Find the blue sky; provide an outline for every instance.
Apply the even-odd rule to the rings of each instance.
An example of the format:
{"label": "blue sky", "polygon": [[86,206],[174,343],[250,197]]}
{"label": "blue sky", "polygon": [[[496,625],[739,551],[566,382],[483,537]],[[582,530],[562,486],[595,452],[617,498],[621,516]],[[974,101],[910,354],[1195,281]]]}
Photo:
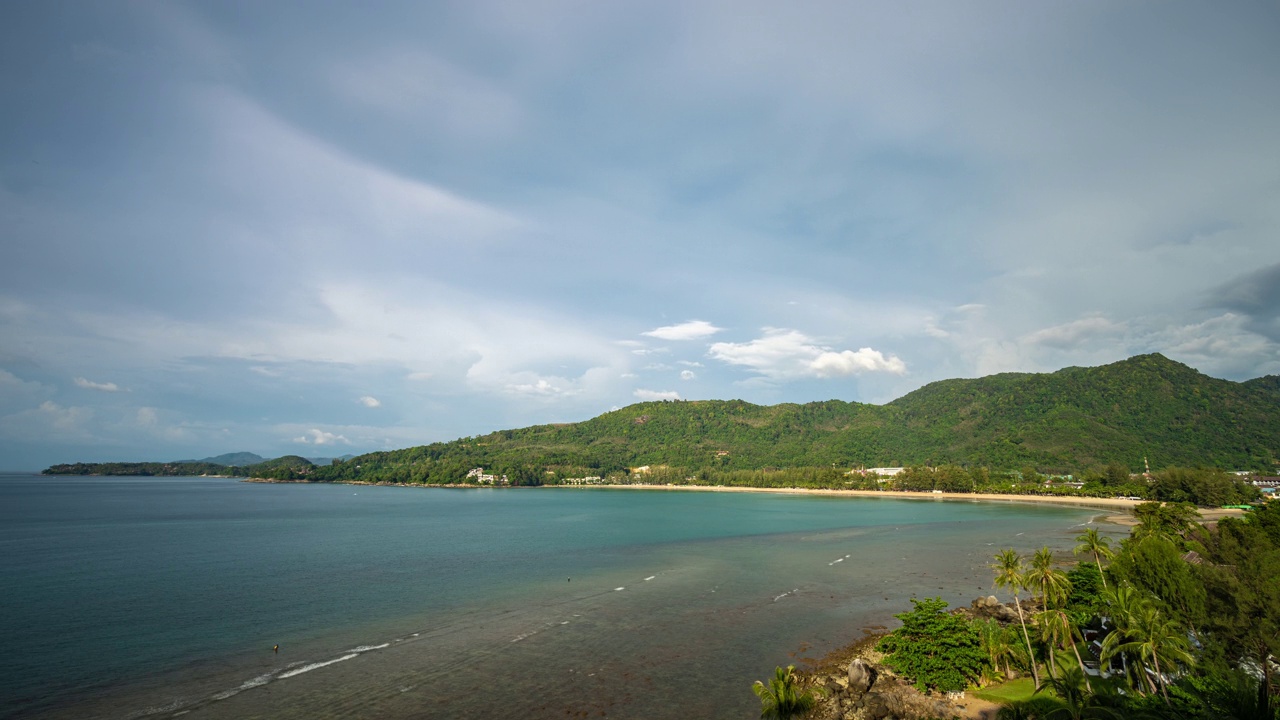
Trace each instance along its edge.
{"label": "blue sky", "polygon": [[321,3],[275,2],[4,3],[0,13],[0,468],[39,468],[55,462],[198,457],[231,451],[320,456],[402,447],[530,424],[581,420],[644,399],[740,398],[763,404],[831,399],[883,403],[937,379],[1108,363],[1137,353],[1161,352],[1211,375],[1239,380],[1280,372],[1280,11],[1274,3],[995,3],[559,2]]}

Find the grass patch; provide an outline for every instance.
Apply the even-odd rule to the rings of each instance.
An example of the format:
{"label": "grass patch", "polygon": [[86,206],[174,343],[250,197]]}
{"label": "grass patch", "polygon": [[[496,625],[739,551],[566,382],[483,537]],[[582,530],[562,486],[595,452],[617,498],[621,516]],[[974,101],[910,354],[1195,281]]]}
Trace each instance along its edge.
{"label": "grass patch", "polygon": [[1035,684],[1032,678],[1020,678],[1002,684],[985,688],[971,694],[981,699],[997,703],[1026,700],[1032,696],[1035,690]]}

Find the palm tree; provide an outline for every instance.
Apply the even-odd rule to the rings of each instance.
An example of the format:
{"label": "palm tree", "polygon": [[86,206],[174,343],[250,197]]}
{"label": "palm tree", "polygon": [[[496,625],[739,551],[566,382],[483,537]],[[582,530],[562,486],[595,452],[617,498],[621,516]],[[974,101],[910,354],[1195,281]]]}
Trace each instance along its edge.
{"label": "palm tree", "polygon": [[1085,672],[1085,667],[1075,642],[1078,631],[1068,615],[1063,610],[1046,610],[1036,616],[1037,624],[1041,631],[1042,638],[1048,647],[1050,654],[1050,668],[1056,668],[1056,662],[1053,656],[1054,648],[1069,645],[1076,658],[1086,688],[1092,693],[1092,687]]}
{"label": "palm tree", "polygon": [[1127,679],[1131,688],[1141,694],[1148,690],[1155,691],[1138,658],[1132,653],[1121,650],[1120,646],[1129,641],[1132,628],[1136,626],[1136,619],[1146,602],[1134,587],[1125,585],[1104,592],[1104,598],[1108,606],[1108,613],[1113,629],[1103,640],[1100,657],[1102,663],[1107,663],[1116,655],[1125,656]]}
{"label": "palm tree", "polygon": [[[1154,693],[1159,690],[1167,703],[1169,702],[1164,673],[1174,670],[1179,665],[1191,665],[1194,661],[1185,630],[1174,620],[1163,615],[1156,606],[1141,596],[1131,587],[1121,587],[1106,593],[1115,630],[1103,640],[1102,657],[1103,662],[1120,653],[1134,660],[1145,687]],[[1156,678],[1155,682],[1150,678],[1153,673]]]}
{"label": "palm tree", "polygon": [[1118,720],[1123,717],[1115,708],[1111,707],[1111,697],[1093,693],[1089,685],[1085,674],[1081,669],[1067,668],[1060,677],[1047,679],[1044,684],[1036,686],[1036,694],[1048,688],[1057,696],[1060,702],[1059,706],[1043,715],[1044,720]]}
{"label": "palm tree", "polygon": [[762,705],[761,718],[777,720],[788,720],[803,714],[816,706],[820,694],[813,689],[803,691],[799,688],[794,675],[795,665],[790,665],[786,668],[776,667],[775,676],[767,686],[761,681],[756,681],[751,689],[760,698]]}
{"label": "palm tree", "polygon": [[995,585],[1000,588],[1007,588],[1011,590],[1014,597],[1034,679],[1038,686],[1039,678],[1034,655],[1028,633],[1018,594],[1020,590],[1026,588],[1026,578],[1024,574],[1022,557],[1012,548],[1003,550],[993,557],[997,561],[990,566],[995,572]]}
{"label": "palm tree", "polygon": [[[1173,670],[1179,665],[1191,665],[1194,661],[1185,630],[1174,620],[1165,616],[1151,603],[1143,603],[1129,620],[1123,640],[1111,643],[1111,653],[1122,652],[1133,653],[1145,667],[1149,665],[1155,676],[1159,689],[1167,705],[1169,701],[1164,673]],[[1106,641],[1104,641],[1104,656],[1108,650]]]}
{"label": "palm tree", "polygon": [[1065,573],[1053,568],[1054,561],[1052,552],[1048,547],[1044,547],[1035,553],[1032,560],[1031,567],[1027,574],[1027,586],[1034,587],[1039,591],[1044,609],[1048,610],[1055,602],[1063,600],[1069,595],[1071,584]]}
{"label": "palm tree", "polygon": [[1099,534],[1096,528],[1089,528],[1075,539],[1082,544],[1075,547],[1073,552],[1078,555],[1084,553],[1092,554],[1102,576],[1103,588],[1106,589],[1105,575],[1102,571],[1101,559],[1105,558],[1109,560],[1113,558],[1115,553],[1109,545],[1110,539]]}

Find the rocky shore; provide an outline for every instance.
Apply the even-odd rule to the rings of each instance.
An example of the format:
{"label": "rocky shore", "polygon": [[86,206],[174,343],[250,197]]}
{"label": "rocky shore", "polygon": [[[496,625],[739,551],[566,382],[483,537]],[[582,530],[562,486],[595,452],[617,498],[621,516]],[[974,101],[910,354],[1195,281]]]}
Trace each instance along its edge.
{"label": "rocky shore", "polygon": [[[884,655],[874,648],[887,633],[864,630],[864,637],[830,653],[808,669],[798,672],[804,686],[818,690],[822,695],[819,705],[805,717],[814,720],[923,720],[935,718],[969,718],[991,720],[999,709],[999,705],[962,693],[922,693],[883,664]],[[950,612],[978,619],[994,618],[1003,624],[1017,623],[1018,617],[1013,604],[1003,604],[994,595],[976,599],[967,607],[956,608]],[[1029,604],[1024,602],[1024,613],[1030,610]]]}

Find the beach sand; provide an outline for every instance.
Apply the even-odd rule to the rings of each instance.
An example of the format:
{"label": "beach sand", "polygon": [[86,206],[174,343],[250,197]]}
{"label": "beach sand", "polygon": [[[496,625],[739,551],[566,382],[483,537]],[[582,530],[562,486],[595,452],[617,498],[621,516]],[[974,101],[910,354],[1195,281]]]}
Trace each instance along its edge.
{"label": "beach sand", "polygon": [[[632,483],[624,484],[581,486],[543,486],[550,487],[628,489],[673,491],[740,492],[791,494],[804,494],[822,496],[870,497],[921,500],[938,500],[1054,504],[1125,511],[1121,514],[1110,515],[1105,518],[1106,522],[1129,527],[1136,526],[1137,522],[1131,512],[1132,508],[1147,501],[1121,498],[1099,498],[1047,495],[890,491],[842,490],[798,488],[764,488],[732,486],[677,485]],[[1199,508],[1202,523],[1212,524],[1225,517],[1242,517],[1246,511],[1236,509],[1214,508]]]}
{"label": "beach sand", "polygon": [[746,492],[792,494],[804,494],[825,496],[871,497],[922,500],[950,500],[1057,504],[1112,509],[1129,510],[1145,501],[1116,498],[1097,498],[1068,496],[933,492],[846,490],[795,488],[764,488],[732,486],[676,485],[632,483],[628,484],[584,486],[543,486],[548,487],[588,487],[595,488],[722,492]]}

